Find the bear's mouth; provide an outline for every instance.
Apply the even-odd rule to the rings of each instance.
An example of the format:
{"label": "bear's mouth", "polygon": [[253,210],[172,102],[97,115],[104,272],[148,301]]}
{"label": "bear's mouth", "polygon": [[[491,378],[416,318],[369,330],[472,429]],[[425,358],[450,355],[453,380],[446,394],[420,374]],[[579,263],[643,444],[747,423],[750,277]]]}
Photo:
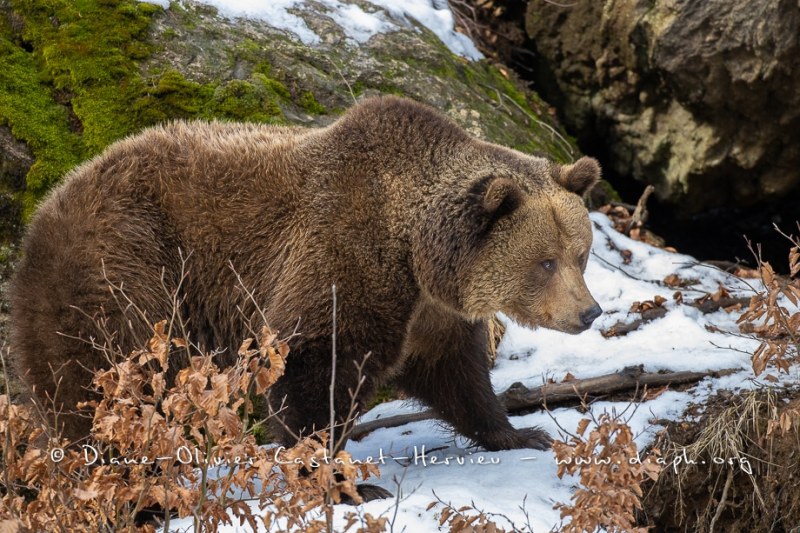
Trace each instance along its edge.
{"label": "bear's mouth", "polygon": [[575,325],[570,325],[570,326],[562,330],[563,332],[574,335],[577,335],[591,328],[591,324],[587,325],[582,325],[577,326]]}
{"label": "bear's mouth", "polygon": [[549,329],[572,335],[577,335],[591,328],[591,324],[586,325],[582,323],[562,322],[550,320],[539,325],[548,329]]}
{"label": "bear's mouth", "polygon": [[505,313],[509,316],[517,323],[529,329],[534,329],[542,328],[569,334],[576,335],[586,331],[591,326],[586,326],[582,324],[576,323],[563,322],[553,319],[552,315],[545,313],[541,316],[532,316],[529,314],[518,313]]}

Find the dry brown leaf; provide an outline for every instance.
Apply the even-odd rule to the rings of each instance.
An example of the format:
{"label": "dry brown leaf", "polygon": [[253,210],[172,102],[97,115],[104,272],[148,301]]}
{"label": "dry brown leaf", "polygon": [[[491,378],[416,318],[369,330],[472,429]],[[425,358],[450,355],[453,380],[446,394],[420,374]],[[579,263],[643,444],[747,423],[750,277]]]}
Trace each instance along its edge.
{"label": "dry brown leaf", "polygon": [[665,386],[655,389],[649,389],[644,393],[643,401],[647,401],[652,400],[657,398],[670,389],[666,384]]}
{"label": "dry brown leaf", "polygon": [[161,368],[165,370],[168,368],[169,346],[169,340],[166,330],[167,320],[162,320],[154,325],[153,330],[154,332],[153,336],[148,343],[148,351],[158,360],[161,365]]}

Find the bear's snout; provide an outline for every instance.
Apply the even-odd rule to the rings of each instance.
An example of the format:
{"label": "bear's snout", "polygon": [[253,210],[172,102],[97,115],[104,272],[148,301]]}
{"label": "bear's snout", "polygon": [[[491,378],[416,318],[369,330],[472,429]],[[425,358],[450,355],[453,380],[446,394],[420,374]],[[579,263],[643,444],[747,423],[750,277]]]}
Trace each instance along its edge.
{"label": "bear's snout", "polygon": [[602,309],[599,305],[595,303],[592,307],[584,311],[580,314],[580,318],[581,322],[585,329],[588,329],[597,317],[598,318],[602,313]]}

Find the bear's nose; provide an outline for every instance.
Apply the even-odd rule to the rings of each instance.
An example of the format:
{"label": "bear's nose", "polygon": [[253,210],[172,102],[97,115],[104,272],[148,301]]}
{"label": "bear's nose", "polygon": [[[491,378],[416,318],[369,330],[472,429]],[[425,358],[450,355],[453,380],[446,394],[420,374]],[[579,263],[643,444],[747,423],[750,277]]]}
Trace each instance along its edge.
{"label": "bear's nose", "polygon": [[589,327],[593,322],[597,318],[602,314],[602,309],[597,303],[594,306],[585,311],[580,314],[580,320],[584,326]]}

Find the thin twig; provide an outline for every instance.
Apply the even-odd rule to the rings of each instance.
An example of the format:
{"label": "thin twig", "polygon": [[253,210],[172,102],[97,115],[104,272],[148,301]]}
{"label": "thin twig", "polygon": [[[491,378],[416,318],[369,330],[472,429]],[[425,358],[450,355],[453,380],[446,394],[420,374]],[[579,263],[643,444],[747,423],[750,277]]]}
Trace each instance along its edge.
{"label": "thin twig", "polygon": [[331,380],[329,388],[329,410],[330,422],[329,451],[332,459],[334,455],[335,445],[335,404],[334,405],[337,359],[336,349],[337,329],[337,310],[336,285],[332,284],[332,291],[333,306],[332,317],[332,351],[331,356],[332,360],[331,375]]}
{"label": "thin twig", "polygon": [[566,148],[566,153],[570,158],[569,163],[574,162],[574,153],[572,147],[566,139],[553,127],[526,110],[516,101],[505,93],[499,93],[537,124],[547,129],[556,140],[561,144],[563,148]]}
{"label": "thin twig", "polygon": [[358,102],[355,94],[351,85],[345,77],[342,72],[339,66],[331,57],[323,56],[331,63],[336,70],[342,80],[347,87],[352,99],[354,104]]}
{"label": "thin twig", "polygon": [[727,495],[733,480],[733,469],[729,469],[727,477],[720,500],[718,504],[714,515],[709,525],[709,533],[713,533],[715,526],[717,522],[721,516],[724,509],[726,507]]}
{"label": "thin twig", "polygon": [[[6,489],[12,496],[16,496],[16,492],[10,482],[9,473],[7,453],[11,448],[11,431],[6,431],[4,439],[4,443],[2,461],[4,481]],[[0,364],[4,377],[3,382],[6,393],[6,407],[8,410],[8,421],[10,424],[11,412],[12,408],[10,390],[8,384],[8,375],[5,359],[3,352],[7,351],[4,343],[0,350]]]}

